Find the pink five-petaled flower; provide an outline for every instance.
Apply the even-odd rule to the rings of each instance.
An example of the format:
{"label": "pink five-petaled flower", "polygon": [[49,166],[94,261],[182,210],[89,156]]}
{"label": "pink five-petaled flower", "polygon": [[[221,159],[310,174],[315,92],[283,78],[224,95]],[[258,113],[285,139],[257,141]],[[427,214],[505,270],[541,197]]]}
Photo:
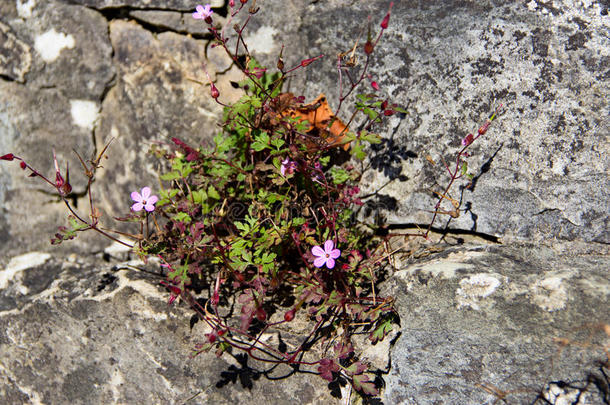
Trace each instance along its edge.
{"label": "pink five-petaled flower", "polygon": [[296,168],[296,162],[292,161],[287,157],[286,158],[281,164],[280,171],[283,176],[289,175],[293,173],[295,173],[294,172]]}
{"label": "pink five-petaled flower", "polygon": [[144,208],[146,211],[150,212],[154,211],[155,207],[154,204],[158,201],[158,197],[155,195],[151,195],[151,190],[148,186],[141,189],[141,194],[136,191],[132,192],[131,195],[132,200],[135,201],[131,208],[134,211],[140,211]]}
{"label": "pink five-petaled flower", "polygon": [[193,17],[194,19],[205,20],[209,18],[210,18],[213,13],[211,9],[211,5],[206,3],[205,7],[201,5],[197,5],[196,8],[196,12],[193,13]]}
{"label": "pink five-petaled flower", "polygon": [[334,242],[331,240],[327,240],[324,244],[324,250],[319,246],[314,246],[311,250],[312,254],[317,257],[314,261],[314,266],[320,268],[326,265],[330,269],[334,268],[335,264],[335,260],[340,256],[341,252],[339,249],[334,249]]}

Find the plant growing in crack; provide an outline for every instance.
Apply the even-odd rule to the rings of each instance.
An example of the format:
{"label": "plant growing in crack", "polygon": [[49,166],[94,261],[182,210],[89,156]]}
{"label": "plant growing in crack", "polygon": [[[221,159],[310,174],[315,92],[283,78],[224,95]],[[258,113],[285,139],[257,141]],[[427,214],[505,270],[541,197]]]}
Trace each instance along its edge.
{"label": "plant growing in crack", "polygon": [[[370,80],[369,67],[376,48],[389,23],[392,3],[380,23],[377,35],[369,32],[365,44],[337,57],[339,97],[335,114],[323,94],[310,104],[303,97],[282,91],[283,84],[298,70],[312,67],[324,55],[314,55],[287,69],[280,52],[274,72],[260,65],[249,53],[243,34],[251,18],[258,12],[255,1],[230,2],[227,26],[238,13],[248,12],[243,23],[234,26],[237,37],[232,46],[224,28],[215,26],[212,7],[199,5],[192,17],[207,24],[216,46],[222,48],[245,76],[239,85],[245,94],[238,102],[228,105],[206,71],[211,97],[224,108],[221,127],[212,147],[194,146],[174,137],[169,147],[152,152],[167,163],[167,171],[160,177],[164,185],[154,194],[148,186],[131,193],[131,212],[117,220],[140,226],[138,231],[127,234],[101,226],[91,186],[108,145],[98,156],[86,162],[78,156],[88,181],[89,217],[79,214],[67,198],[71,192],[68,170],[63,175],[57,163],[55,181],[50,180],[13,153],[0,156],[0,160],[19,160],[22,169],[52,185],[70,212],[69,226],[61,226],[51,242],[56,244],[73,238],[79,233],[90,229],[131,248],[143,258],[158,258],[164,271],[170,304],[182,299],[196,312],[198,320],[206,324],[209,331],[193,349],[193,356],[212,350],[218,355],[240,351],[271,368],[283,363],[295,370],[311,370],[330,382],[348,382],[363,395],[378,395],[381,381],[356,347],[355,340],[365,337],[372,345],[386,338],[398,321],[392,298],[378,296],[378,284],[384,277],[383,267],[393,252],[386,252],[384,240],[355,220],[358,207],[362,206],[357,185],[362,175],[356,164],[366,158],[366,145],[381,142],[373,130],[387,116],[407,111],[374,93],[358,94],[353,113],[345,123],[337,116],[348,97]],[[468,175],[464,160],[467,148],[486,132],[495,114],[479,129],[477,136],[466,136],[452,171],[446,164],[451,180],[439,198],[429,228],[411,236],[427,238],[444,200],[452,201],[448,191],[458,178]],[[282,333],[291,339],[272,345],[267,336]],[[377,92],[381,86],[374,79],[369,85]],[[362,52],[364,63],[357,63],[356,52]],[[126,242],[118,237],[127,235],[134,243]],[[342,164],[332,158],[344,155]],[[297,325],[306,332],[294,333]]]}

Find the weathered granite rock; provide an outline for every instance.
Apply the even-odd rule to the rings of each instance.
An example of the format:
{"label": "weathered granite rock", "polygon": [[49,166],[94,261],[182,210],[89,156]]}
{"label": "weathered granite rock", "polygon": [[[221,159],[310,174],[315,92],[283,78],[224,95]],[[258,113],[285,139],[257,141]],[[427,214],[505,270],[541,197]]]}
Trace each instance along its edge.
{"label": "weathered granite rock", "polygon": [[[207,47],[209,43],[172,32],[152,33],[138,24],[120,19],[129,13],[99,12],[91,8],[51,1],[40,5],[2,4],[2,17],[11,40],[2,46],[15,45],[9,50],[14,53],[31,48],[32,60],[28,67],[26,52],[21,59],[8,60],[0,65],[0,71],[12,72],[16,66],[21,66],[21,72],[6,74],[8,80],[0,81],[0,147],[2,154],[13,151],[53,180],[52,150],[56,148],[62,169],[69,163],[76,202],[86,207],[85,181],[73,149],[86,159],[99,152],[111,138],[115,137],[94,190],[101,212],[115,214],[129,209],[129,191],[157,183],[157,168],[151,161],[148,150],[153,142],[168,142],[173,135],[197,144],[215,135],[222,108],[208,97],[209,87],[191,80],[207,83],[202,67],[207,51],[210,56],[208,67],[227,103],[236,98],[236,93],[229,82],[242,79],[226,58]],[[0,169],[0,225],[0,240],[5,241],[0,250],[14,254],[34,248],[47,250],[49,237],[65,222],[65,207],[59,201],[44,194],[48,189],[40,182],[26,179],[16,164],[1,164]],[[99,238],[88,237],[66,249],[100,250]],[[166,12],[190,18],[188,7],[182,12]],[[43,211],[38,208],[41,198],[46,207]]]}
{"label": "weathered granite rock", "polygon": [[[490,404],[505,392],[508,403],[533,403],[540,394],[553,404],[579,394],[583,404],[601,404],[608,400],[608,365],[603,348],[610,345],[610,315],[607,311],[610,293],[609,258],[607,248],[587,249],[571,244],[552,248],[525,246],[452,247],[396,271],[381,293],[395,295],[402,326],[391,350],[386,346],[376,348],[390,353],[392,369],[384,378],[386,385],[383,400],[385,404],[481,403]],[[247,367],[227,354],[218,359],[212,354],[189,359],[188,353],[207,331],[199,322],[191,329],[192,312],[183,305],[167,306],[167,296],[152,274],[124,269],[129,265],[143,266],[141,262],[103,263],[94,265],[74,255],[65,260],[38,251],[12,258],[0,274],[0,377],[3,381],[0,397],[4,403],[38,402],[43,403],[130,403],[135,401],[181,403],[192,397],[193,403],[260,403],[261,399],[275,403],[339,403],[322,379],[310,374],[299,374],[277,380],[273,379],[289,373],[278,368],[262,375],[263,368],[250,362]],[[570,340],[564,347],[557,338]]]}
{"label": "weathered granite rock", "polygon": [[[472,189],[454,189],[453,198],[462,198],[462,215],[448,224],[453,231],[500,239],[506,245],[453,248],[418,262],[411,261],[383,288],[396,296],[403,327],[391,351],[392,369],[385,379],[384,403],[491,403],[506,391],[508,403],[533,402],[539,393],[553,404],[576,402],[579,391],[588,403],[608,403],[608,372],[597,362],[605,359],[598,346],[608,340],[602,332],[582,325],[608,325],[609,172],[609,51],[607,2],[481,0],[476,2],[452,1],[439,2],[395,1],[389,28],[376,51],[371,73],[391,101],[407,107],[409,114],[392,116],[388,125],[377,130],[386,140],[374,150],[361,188],[379,192],[367,202],[378,207],[394,226],[427,224],[436,192],[448,181],[439,162],[451,159],[467,132],[474,130],[499,103],[505,104],[504,112],[474,147],[469,164],[475,179]],[[228,59],[210,45],[204,24],[189,19],[195,3],[184,0],[35,0],[0,2],[0,155],[14,151],[53,179],[52,148],[57,149],[62,168],[68,162],[80,209],[86,203],[72,147],[87,158],[115,136],[95,189],[103,213],[121,214],[130,205],[129,192],[156,181],[157,165],[146,153],[150,145],[177,136],[200,144],[214,135],[220,107],[208,98],[208,88],[189,79],[207,82],[200,65],[205,62],[225,101],[235,96],[230,82],[240,78]],[[43,253],[14,259],[20,253],[49,250],[48,239],[65,218],[65,209],[39,182],[25,178],[16,164],[0,163],[0,375],[0,403],[182,402],[199,393],[190,403],[332,403],[327,386],[319,377],[301,374],[275,383],[260,376],[249,392],[239,383],[213,388],[222,372],[238,364],[229,358],[185,357],[202,332],[188,329],[189,312],[165,304],[167,297],[152,279],[109,271],[110,265],[91,264],[88,256],[108,243],[89,235],[61,247],[77,254],[69,261]],[[359,37],[362,45],[369,15],[374,30],[387,10],[388,2],[259,0],[260,12],[250,21],[245,40],[258,59],[273,67],[283,44],[286,67],[322,53],[328,56],[294,75],[287,89],[313,98],[324,91],[333,105],[337,90],[336,54],[350,50]],[[369,354],[382,368],[388,347],[378,345]],[[551,247],[511,246],[511,242],[524,239]],[[554,337],[567,337],[575,342],[560,351]],[[216,22],[224,21],[223,1],[216,1]],[[559,239],[593,242],[587,249]],[[249,381],[246,372],[229,374],[231,379]],[[598,345],[578,348],[583,341]]]}
{"label": "weathered granite rock", "polygon": [[[392,369],[387,377],[384,404],[492,404],[502,392],[507,392],[506,403],[517,404],[534,403],[539,394],[554,404],[565,403],[601,404],[608,402],[608,372],[610,368],[604,349],[610,345],[610,251],[604,246],[581,248],[571,244],[551,247],[515,246],[494,246],[451,249],[409,265],[395,273],[384,287],[384,293],[395,296],[402,326],[391,352]],[[581,402],[559,402],[550,383],[581,394]],[[555,338],[571,339],[571,344],[563,347]]]}
{"label": "weathered granite rock", "polygon": [[[369,160],[374,169],[366,173],[362,186],[369,192],[383,188],[378,195],[377,205],[385,206],[388,222],[396,224],[427,224],[436,198],[432,191],[441,192],[448,181],[440,157],[450,162],[465,135],[478,128],[500,103],[505,106],[501,115],[484,137],[475,143],[469,165],[475,180],[471,190],[454,189],[452,197],[462,201],[463,215],[450,221],[449,227],[500,237],[507,241],[514,239],[543,240],[555,238],[610,242],[608,199],[610,164],[610,125],[608,99],[610,72],[610,40],[608,36],[608,5],[603,2],[539,1],[520,2],[510,1],[443,2],[395,1],[388,29],[377,48],[371,72],[381,87],[381,94],[410,111],[406,116],[396,115],[378,132],[386,139]],[[309,99],[324,91],[332,104],[338,92],[335,55],[351,49],[356,40],[365,41],[367,16],[373,15],[371,26],[376,30],[388,7],[388,1],[351,2],[327,1],[306,4],[289,1],[267,4],[252,27],[258,30],[272,30],[277,52],[267,61],[272,64],[282,43],[286,45],[284,53],[288,67],[307,57],[324,54],[328,57],[296,77],[292,86],[305,89]],[[426,160],[428,155],[437,163],[434,167]]]}
{"label": "weathered granite rock", "polygon": [[9,79],[20,82],[24,82],[24,77],[31,67],[31,56],[30,47],[18,39],[10,27],[4,24],[0,23],[0,75],[6,76]]}
{"label": "weathered granite rock", "polygon": [[[330,404],[337,403],[322,380],[317,375],[302,373],[282,379],[290,370],[249,367],[228,355],[218,358],[212,353],[188,358],[196,342],[201,342],[205,331],[199,322],[191,330],[190,321],[193,314],[182,305],[167,306],[167,295],[152,275],[135,271],[113,270],[110,263],[94,265],[78,259],[64,260],[39,252],[31,252],[12,259],[0,276],[0,402],[7,404],[32,403],[54,403],[89,404],[93,403],[260,404],[262,398],[272,404]],[[268,375],[260,374],[267,369]]]}
{"label": "weathered granite rock", "polygon": [[[177,137],[194,145],[210,143],[210,138],[217,133],[217,123],[222,114],[222,107],[209,96],[209,87],[202,66],[205,59],[206,42],[169,32],[154,35],[136,23],[117,20],[110,23],[110,38],[115,51],[114,60],[120,72],[117,82],[110,90],[104,100],[97,134],[103,139],[115,138],[109,153],[111,157],[100,177],[102,188],[100,194],[104,206],[116,211],[129,209],[125,202],[129,195],[128,190],[133,190],[145,184],[157,184],[158,166],[147,152],[154,142],[168,144],[172,137]],[[231,100],[232,89],[229,80],[241,80],[234,70],[225,71],[231,64],[221,58],[222,62],[210,63],[209,69],[216,73],[216,65],[221,63],[224,74],[218,76],[218,87],[225,101]],[[116,189],[125,191],[117,194]]]}
{"label": "weathered granite rock", "polygon": [[[190,0],[69,0],[69,2],[83,5],[97,9],[120,8],[151,9],[156,9],[192,11],[197,3]],[[225,4],[224,0],[212,0],[205,3],[207,4],[211,4],[213,8],[221,7]],[[61,1],[68,2],[68,0],[59,0]]]}
{"label": "weathered granite rock", "polygon": [[[153,27],[156,30],[167,30],[184,34],[189,34],[193,36],[211,38],[207,24],[203,24],[200,20],[196,20],[192,18],[192,11],[183,12],[160,10],[134,10],[129,12],[129,16],[138,21]],[[217,14],[213,15],[214,24],[220,26],[224,26],[226,21],[225,19]]]}
{"label": "weathered granite rock", "polygon": [[[71,182],[75,193],[82,196],[86,178],[77,170],[80,165],[72,150],[77,150],[86,160],[94,151],[94,131],[97,124],[101,101],[116,73],[111,60],[112,49],[108,40],[106,20],[98,12],[84,7],[52,2],[46,2],[36,5],[11,2],[11,9],[3,2],[3,24],[9,27],[15,38],[15,43],[30,49],[31,65],[23,74],[23,80],[19,77],[0,81],[0,145],[3,153],[12,152],[21,157],[49,178],[55,179],[52,157],[54,148],[63,171],[68,161],[71,169]],[[16,163],[0,165],[0,177],[2,185],[0,193],[1,218],[0,240],[4,241],[0,250],[16,253],[35,248],[48,248],[49,237],[65,220],[65,209],[58,200],[44,193],[51,190],[38,180],[26,179]],[[2,65],[3,70],[12,65]]]}

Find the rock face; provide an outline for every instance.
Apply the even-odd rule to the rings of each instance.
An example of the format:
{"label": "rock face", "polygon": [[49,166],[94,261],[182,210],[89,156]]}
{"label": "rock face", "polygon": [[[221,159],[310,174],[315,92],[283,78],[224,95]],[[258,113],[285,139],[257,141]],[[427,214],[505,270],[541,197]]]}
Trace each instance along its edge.
{"label": "rock face", "polygon": [[[395,114],[384,127],[374,128],[385,140],[371,151],[362,185],[368,207],[381,213],[394,228],[427,225],[437,197],[449,180],[441,161],[452,162],[464,136],[478,128],[500,103],[505,105],[487,133],[474,144],[468,162],[473,184],[460,180],[450,195],[461,202],[461,215],[448,221],[445,214],[435,226],[458,236],[479,236],[479,245],[443,247],[441,252],[423,259],[407,257],[383,288],[397,299],[402,329],[390,353],[392,369],[385,377],[384,403],[491,403],[505,394],[507,403],[532,403],[538,395],[552,403],[608,403],[608,371],[602,347],[608,343],[609,252],[610,124],[608,102],[610,67],[607,1],[486,0],[471,2],[450,0],[442,2],[394,1],[390,24],[373,55],[370,80],[376,80],[389,101],[407,108],[408,115]],[[222,109],[209,98],[202,63],[206,65],[225,102],[238,97],[230,83],[241,79],[228,59],[212,45],[205,26],[190,19],[195,3],[184,0],[18,0],[0,2],[0,155],[13,152],[52,178],[54,148],[63,169],[68,161],[79,208],[86,206],[85,183],[72,148],[87,160],[114,138],[94,189],[105,219],[128,211],[131,191],[157,182],[158,163],[147,152],[150,146],[176,136],[198,144],[211,141]],[[248,381],[246,370],[231,358],[199,357],[192,361],[186,358],[200,331],[189,329],[189,311],[165,305],[167,298],[154,279],[111,271],[112,265],[95,259],[109,242],[91,235],[51,251],[47,240],[66,219],[65,207],[37,179],[28,179],[14,162],[0,163],[0,349],[2,353],[0,403],[81,403],[184,402],[199,393],[190,403],[332,403],[337,400],[318,376],[301,375],[274,382],[261,376],[248,391],[239,383],[214,387],[232,364],[234,381]],[[388,2],[259,0],[260,11],[249,23],[246,39],[256,58],[273,67],[282,47],[286,66],[296,66],[301,60],[322,54],[327,56],[293,77],[289,90],[313,98],[324,91],[334,109],[338,92],[335,55],[365,41],[369,14],[373,31],[388,10]],[[225,1],[213,1],[216,22],[226,23]],[[348,117],[352,99],[348,99],[339,116]],[[554,338],[571,339],[563,349]]]}
{"label": "rock face", "polygon": [[[401,333],[392,350],[392,369],[386,379],[385,404],[405,403],[424,404],[446,403],[457,404],[473,403],[488,404],[504,395],[507,403],[535,403],[537,398],[544,398],[552,403],[604,403],[608,400],[608,380],[600,363],[608,360],[603,350],[610,342],[610,315],[608,308],[610,289],[608,252],[576,251],[572,244],[567,251],[557,245],[555,249],[529,246],[496,246],[449,249],[443,253],[407,266],[395,273],[385,287],[386,293],[396,297],[402,326]],[[562,400],[578,394],[582,401],[560,402],[556,387],[562,387]]]}
{"label": "rock face", "polygon": [[[368,192],[379,191],[377,204],[384,206],[388,222],[396,224],[427,224],[436,198],[432,191],[441,192],[448,181],[441,159],[451,162],[461,146],[460,140],[479,127],[498,105],[504,104],[503,111],[488,133],[473,146],[473,156],[468,160],[471,173],[476,177],[471,188],[455,189],[451,196],[462,202],[463,215],[450,221],[449,227],[500,237],[504,240],[546,240],[554,238],[608,243],[610,239],[607,203],[609,180],[610,127],[608,101],[610,65],[610,41],[607,34],[608,5],[603,2],[539,1],[519,2],[509,1],[443,2],[399,1],[393,6],[389,29],[377,48],[371,73],[391,102],[404,106],[410,112],[405,116],[396,116],[380,131],[386,139],[369,160],[373,168],[364,179]],[[387,1],[359,2],[348,7],[342,1],[330,1],[302,7],[299,16],[290,17],[298,27],[297,34],[277,32],[276,43],[295,44],[301,58],[324,54],[329,57],[307,73],[301,82],[310,98],[324,91],[332,101],[338,92],[334,55],[349,50],[360,36],[368,15],[372,15],[375,30],[387,9]],[[286,19],[281,7],[261,10],[270,21]],[[429,164],[428,155],[437,165]]]}
{"label": "rock face", "polygon": [[311,403],[335,403],[326,386],[317,375],[301,374],[296,378],[283,378],[276,368],[263,375],[261,370],[228,355],[218,358],[212,353],[189,359],[189,353],[204,334],[200,324],[189,327],[192,312],[178,306],[168,306],[166,294],[153,276],[123,268],[131,262],[114,267],[110,264],[102,265],[75,259],[61,260],[39,251],[13,258],[3,274],[10,273],[10,280],[0,279],[0,287],[6,283],[0,297],[2,308],[0,315],[0,352],[2,356],[0,397],[5,404],[36,403],[58,403],[91,404],[129,403],[258,404],[262,398],[275,404]]}

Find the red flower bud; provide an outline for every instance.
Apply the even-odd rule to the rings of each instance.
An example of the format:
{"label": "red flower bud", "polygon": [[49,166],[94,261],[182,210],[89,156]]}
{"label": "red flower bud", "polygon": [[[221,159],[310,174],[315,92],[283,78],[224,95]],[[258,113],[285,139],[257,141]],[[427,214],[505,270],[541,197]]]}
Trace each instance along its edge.
{"label": "red flower bud", "polygon": [[379,90],[379,86],[377,82],[376,81],[372,81],[371,83],[371,87],[372,86],[374,90],[378,91]]}
{"label": "red flower bud", "polygon": [[25,170],[27,166],[25,162],[21,161],[20,163],[20,167],[24,170]]}
{"label": "red flower bud", "polygon": [[372,42],[371,41],[367,41],[364,46],[364,52],[368,55],[372,54],[374,50],[374,46]]}
{"label": "red flower bud", "polygon": [[393,110],[388,109],[384,111],[384,115],[387,116],[391,116],[396,112]]}
{"label": "red flower bud", "polygon": [[391,9],[393,5],[393,2],[391,2],[389,8],[388,12],[382,21],[381,26],[382,29],[387,29],[388,27],[390,15]]}
{"label": "red flower bud", "polygon": [[293,308],[285,313],[284,318],[285,321],[288,322],[292,321],[294,318],[296,310]]}
{"label": "red flower bud", "polygon": [[218,90],[214,84],[212,82],[211,85],[211,94],[212,98],[216,99],[218,98],[220,94]]}
{"label": "red flower bud", "polygon": [[316,60],[324,56],[322,55],[320,55],[315,57],[307,59],[306,59],[300,62],[300,66],[302,67],[306,67],[307,66]]}
{"label": "red flower bud", "polygon": [[304,60],[300,62],[301,67],[305,67],[312,63],[315,59],[316,58],[311,58]]}
{"label": "red flower bud", "polygon": [[4,160],[11,161],[14,159],[14,155],[11,153],[0,156],[0,160]]}
{"label": "red flower bud", "polygon": [[256,316],[259,321],[263,322],[266,320],[267,316],[266,312],[265,311],[262,307],[259,307],[256,311]]}
{"label": "red flower bud", "polygon": [[381,108],[385,110],[386,109],[388,104],[387,100],[386,100],[382,102],[381,107]]}
{"label": "red flower bud", "polygon": [[243,4],[247,3],[248,0],[241,0],[239,1]]}
{"label": "red flower bud", "polygon": [[218,305],[219,301],[219,295],[217,291],[214,291],[214,292],[210,300],[213,306],[214,306]]}
{"label": "red flower bud", "polygon": [[473,134],[468,134],[461,142],[463,146],[467,146],[471,144],[474,140],[474,138]]}
{"label": "red flower bud", "polygon": [[484,135],[487,131],[490,125],[491,125],[491,121],[487,121],[486,123],[481,126],[478,130],[478,134],[480,135]]}
{"label": "red flower bud", "polygon": [[69,182],[69,169],[67,164],[66,167],[66,178],[65,181],[58,168],[57,162],[55,158],[55,153],[54,155],[56,170],[56,176],[55,185],[60,195],[65,196],[69,194],[73,190]]}

